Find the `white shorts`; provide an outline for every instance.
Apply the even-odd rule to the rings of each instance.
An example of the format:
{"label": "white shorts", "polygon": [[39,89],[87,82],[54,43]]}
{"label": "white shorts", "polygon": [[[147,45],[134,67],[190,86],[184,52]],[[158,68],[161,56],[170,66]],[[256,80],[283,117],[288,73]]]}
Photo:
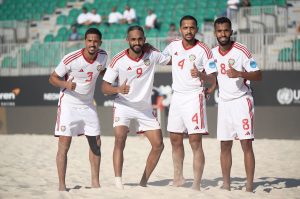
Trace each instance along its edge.
{"label": "white shorts", "polygon": [[125,126],[129,127],[131,120],[135,120],[136,127],[137,131],[137,133],[140,133],[145,131],[152,130],[161,129],[160,124],[157,119],[151,106],[148,108],[144,110],[138,110],[134,108],[129,107],[125,105],[115,103],[113,109],[114,114],[113,115],[113,127],[120,126]]}
{"label": "white shorts", "polygon": [[254,108],[253,97],[249,95],[242,96],[243,97],[229,101],[223,101],[219,100],[218,107],[218,111],[217,134],[217,139],[222,141],[238,139],[240,140],[247,139],[254,139],[253,124]]}
{"label": "white shorts", "polygon": [[170,108],[168,117],[168,121],[167,130],[170,132],[183,133],[187,131],[189,135],[190,134],[198,134],[196,133],[204,134],[208,134],[207,120],[206,111],[206,100],[204,96],[203,92],[184,93],[178,93],[174,92],[172,96]]}
{"label": "white shorts", "polygon": [[59,107],[58,106],[57,115],[57,119],[55,129],[55,136],[72,136],[83,135],[96,136],[100,135],[100,126],[98,116],[96,109],[97,108],[93,105],[80,106],[80,107],[63,104]]}

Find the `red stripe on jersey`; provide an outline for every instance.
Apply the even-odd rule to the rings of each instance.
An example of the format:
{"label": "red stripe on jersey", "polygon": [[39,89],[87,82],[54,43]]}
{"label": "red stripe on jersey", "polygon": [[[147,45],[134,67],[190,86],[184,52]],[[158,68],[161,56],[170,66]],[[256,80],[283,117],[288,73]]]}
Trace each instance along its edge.
{"label": "red stripe on jersey", "polygon": [[83,54],[80,54],[75,57],[72,57],[74,58],[67,60],[69,61],[64,62],[65,65],[67,65],[82,55]]}
{"label": "red stripe on jersey", "polygon": [[61,109],[61,102],[64,95],[64,91],[66,90],[66,88],[62,90],[62,95],[59,100],[59,103],[57,113],[57,130],[58,132],[60,127],[60,123]]}
{"label": "red stripe on jersey", "polygon": [[252,56],[250,52],[249,52],[247,48],[239,44],[235,43],[234,46],[236,48],[240,50],[250,59]]}
{"label": "red stripe on jersey", "polygon": [[73,54],[64,59],[63,62],[66,66],[68,64],[65,62],[70,62],[68,61],[73,60],[73,58],[79,55],[81,55],[82,52],[80,51],[78,52]]}
{"label": "red stripe on jersey", "polygon": [[211,50],[206,46],[208,45],[203,44],[205,43],[199,42],[197,44],[204,49],[204,50],[206,54],[208,59],[211,59],[213,57],[212,54]]}
{"label": "red stripe on jersey", "polygon": [[113,68],[115,64],[118,60],[124,56],[125,56],[125,51],[122,52],[114,57],[111,62],[110,65],[111,68]]}

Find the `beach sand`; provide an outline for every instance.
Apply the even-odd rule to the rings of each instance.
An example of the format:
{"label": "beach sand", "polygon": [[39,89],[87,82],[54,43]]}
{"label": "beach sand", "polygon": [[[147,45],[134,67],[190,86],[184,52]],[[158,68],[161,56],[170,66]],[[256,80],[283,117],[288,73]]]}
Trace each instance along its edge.
{"label": "beach sand", "polygon": [[186,179],[184,186],[178,188],[170,186],[173,175],[171,148],[169,138],[164,138],[165,149],[157,166],[150,178],[148,188],[137,186],[144,169],[146,160],[150,147],[147,139],[143,136],[128,137],[124,154],[125,158],[123,170],[123,176],[124,190],[116,190],[114,184],[114,177],[112,161],[112,155],[114,144],[114,138],[102,136],[102,154],[100,178],[101,182],[101,189],[90,189],[90,167],[88,157],[88,145],[84,136],[73,138],[68,157],[68,164],[66,180],[68,192],[58,192],[58,180],[55,160],[57,148],[57,138],[50,135],[39,135],[23,134],[21,135],[0,135],[0,198],[62,198],[103,198],[107,199],[136,198],[148,199],[153,198],[175,199],[180,198],[265,198],[300,198],[300,140],[283,140],[257,139],[253,142],[256,160],[256,169],[254,183],[254,193],[245,193],[245,173],[242,150],[238,141],[234,141],[233,151],[233,163],[231,172],[232,180],[232,191],[227,191],[220,189],[222,183],[219,156],[220,147],[217,139],[203,138],[203,144],[206,161],[202,180],[201,191],[195,191],[191,189],[193,175],[192,168],[192,153],[187,139],[184,140],[185,148],[184,175]]}

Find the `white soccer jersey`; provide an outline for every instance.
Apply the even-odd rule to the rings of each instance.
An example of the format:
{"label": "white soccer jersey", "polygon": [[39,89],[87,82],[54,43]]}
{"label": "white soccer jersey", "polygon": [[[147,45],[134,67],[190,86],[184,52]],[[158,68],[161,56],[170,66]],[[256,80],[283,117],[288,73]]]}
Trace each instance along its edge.
{"label": "white soccer jersey", "polygon": [[256,62],[247,48],[243,45],[237,42],[234,42],[231,48],[226,52],[221,52],[219,46],[212,49],[213,55],[215,59],[216,65],[217,63],[218,74],[217,76],[219,88],[219,95],[220,99],[226,101],[238,98],[246,94],[246,93],[251,94],[250,81],[240,77],[238,78],[229,78],[226,73],[226,70],[228,70],[230,65],[238,71],[245,71],[250,72],[259,70]]}
{"label": "white soccer jersey", "polygon": [[199,78],[193,78],[190,71],[193,69],[193,65],[195,64],[198,70],[201,71],[205,70],[208,75],[214,72],[217,72],[213,57],[210,49],[203,43],[199,41],[196,42],[195,46],[188,48],[184,48],[183,43],[182,45],[182,40],[174,40],[167,46],[163,52],[163,54],[172,56],[172,74],[173,82],[172,87],[175,92],[182,92],[199,91],[203,90],[203,86]]}
{"label": "white soccer jersey", "polygon": [[103,78],[106,82],[113,83],[118,76],[118,84],[121,85],[127,78],[127,83],[130,87],[130,90],[128,94],[123,94],[119,93],[116,98],[115,102],[133,107],[140,109],[147,109],[151,104],[151,96],[152,92],[155,69],[155,64],[167,64],[170,60],[170,56],[164,56],[161,52],[151,50],[150,52],[146,52],[141,55],[141,57],[135,60],[129,57],[128,49],[121,52],[114,57],[111,62]]}
{"label": "white soccer jersey", "polygon": [[100,72],[105,69],[107,58],[107,53],[103,50],[98,50],[97,56],[93,62],[90,62],[84,57],[83,52],[84,49],[81,49],[68,54],[62,59],[62,60],[56,68],[55,71],[60,77],[64,77],[67,80],[74,77],[73,82],[77,83],[74,91],[66,89],[61,89],[59,101],[59,106],[63,102],[73,105],[84,105],[92,103],[93,99],[96,81]]}

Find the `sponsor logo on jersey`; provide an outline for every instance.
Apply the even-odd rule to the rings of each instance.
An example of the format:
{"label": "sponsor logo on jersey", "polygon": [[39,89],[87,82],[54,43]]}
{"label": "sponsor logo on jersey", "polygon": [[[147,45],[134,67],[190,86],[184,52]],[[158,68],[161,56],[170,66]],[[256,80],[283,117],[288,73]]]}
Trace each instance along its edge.
{"label": "sponsor logo on jersey", "polygon": [[257,65],[256,61],[250,61],[250,67],[252,68],[256,68],[257,66]]}
{"label": "sponsor logo on jersey", "polygon": [[294,89],[283,87],[285,88],[280,88],[277,92],[277,99],[279,103],[283,105],[287,105],[292,103],[299,104],[300,102],[300,89]]}
{"label": "sponsor logo on jersey", "polygon": [[190,62],[195,61],[196,57],[194,54],[190,54],[192,55],[189,55],[189,60],[192,61]]}
{"label": "sponsor logo on jersey", "polygon": [[101,71],[102,67],[102,65],[98,65],[97,68],[98,71]]}
{"label": "sponsor logo on jersey", "polygon": [[79,72],[84,72],[84,70],[82,69],[80,69]]}
{"label": "sponsor logo on jersey", "polygon": [[199,127],[197,126],[193,129],[195,130],[199,130]]}
{"label": "sponsor logo on jersey", "polygon": [[144,64],[147,66],[151,65],[150,64],[150,60],[149,59],[145,59],[147,60],[144,60]]}
{"label": "sponsor logo on jersey", "polygon": [[128,71],[133,69],[129,66],[127,69],[127,71]]}
{"label": "sponsor logo on jersey", "polygon": [[228,65],[231,67],[235,64],[235,60],[232,58],[231,57],[228,61]]}
{"label": "sponsor logo on jersey", "polygon": [[212,60],[209,64],[209,67],[212,69],[216,68],[216,63],[213,61]]}
{"label": "sponsor logo on jersey", "polygon": [[66,129],[66,126],[61,126],[60,128],[63,133]]}

